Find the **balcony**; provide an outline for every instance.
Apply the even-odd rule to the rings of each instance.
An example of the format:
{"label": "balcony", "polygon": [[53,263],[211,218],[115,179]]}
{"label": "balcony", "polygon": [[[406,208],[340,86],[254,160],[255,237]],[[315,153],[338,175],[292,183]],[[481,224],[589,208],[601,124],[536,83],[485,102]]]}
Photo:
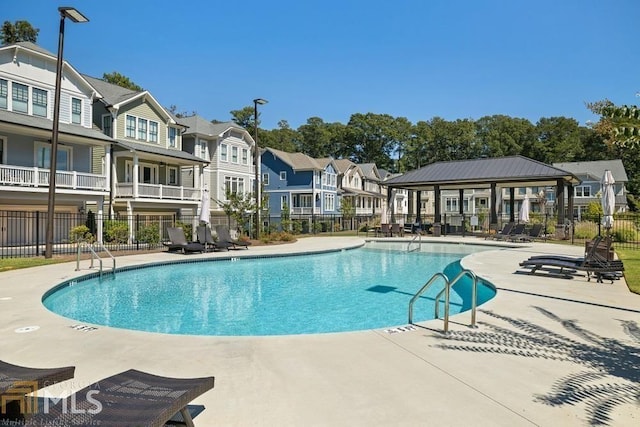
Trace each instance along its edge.
{"label": "balcony", "polygon": [[[24,187],[27,192],[29,188],[37,188],[41,187],[48,188],[50,173],[50,169],[43,169],[35,167],[23,167],[8,165],[0,165],[0,187],[5,186],[15,186]],[[106,176],[74,171],[56,171],[56,188],[60,188],[76,190],[105,192],[107,189]]]}
{"label": "balcony", "polygon": [[169,200],[200,201],[201,195],[201,190],[199,189],[188,187],[157,184],[138,184],[138,194],[134,195],[134,188],[133,183],[119,183],[116,187],[116,198],[137,198],[144,199]]}
{"label": "balcony", "polygon": [[290,208],[290,212],[291,214],[300,215],[306,215],[319,214],[320,212],[320,208],[308,207],[292,207]]}

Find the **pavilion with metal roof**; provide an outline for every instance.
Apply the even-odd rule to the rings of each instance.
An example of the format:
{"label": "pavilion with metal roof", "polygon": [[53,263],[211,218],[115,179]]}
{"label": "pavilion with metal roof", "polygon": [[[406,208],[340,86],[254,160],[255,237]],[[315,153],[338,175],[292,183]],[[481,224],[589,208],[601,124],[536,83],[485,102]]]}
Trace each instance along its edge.
{"label": "pavilion with metal roof", "polygon": [[[497,193],[503,188],[508,188],[511,196],[510,220],[514,222],[514,200],[515,188],[529,186],[555,186],[558,217],[558,223],[564,223],[565,217],[565,190],[568,197],[568,211],[573,212],[573,186],[581,181],[572,173],[523,156],[516,156],[441,162],[434,163],[387,180],[383,183],[390,188],[406,189],[416,191],[416,196],[419,203],[421,191],[435,191],[435,222],[439,223],[441,219],[441,202],[440,191],[445,190],[459,190],[462,201],[464,189],[490,189],[490,224],[496,224],[498,215],[497,208]],[[420,212],[418,208],[416,220],[420,223]],[[462,214],[463,204],[459,203],[460,209]]]}

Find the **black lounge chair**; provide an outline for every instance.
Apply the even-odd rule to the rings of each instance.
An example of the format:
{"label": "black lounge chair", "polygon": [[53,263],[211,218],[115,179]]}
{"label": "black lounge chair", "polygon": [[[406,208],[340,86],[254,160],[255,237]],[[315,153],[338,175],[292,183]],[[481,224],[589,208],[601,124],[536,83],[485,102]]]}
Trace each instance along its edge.
{"label": "black lounge chair", "polygon": [[502,240],[509,237],[511,234],[516,223],[512,222],[508,222],[508,223],[504,225],[503,229],[499,232],[492,235],[486,236],[485,240],[491,239],[492,240]]}
{"label": "black lounge chair", "polygon": [[208,226],[197,226],[197,234],[198,242],[205,246],[205,252],[209,247],[213,250],[219,250],[224,249],[228,250],[232,245],[231,243],[223,242],[214,240],[212,235],[211,230]]}
{"label": "black lounge chair", "polygon": [[543,229],[543,224],[539,223],[535,223],[527,233],[516,234],[514,229],[514,234],[508,238],[513,242],[530,242],[534,241],[539,238],[542,233]]}
{"label": "black lounge chair", "polygon": [[244,247],[242,248],[248,249],[248,245],[251,243],[239,240],[235,240],[231,238],[229,230],[226,226],[218,225],[216,228],[217,237],[219,242],[223,244],[229,244],[231,248],[236,249],[239,247]]}
{"label": "black lounge chair", "polygon": [[191,252],[205,252],[205,247],[201,243],[195,242],[188,242],[185,236],[183,229],[180,227],[167,227],[167,231],[170,241],[171,242],[164,242],[163,245],[167,247],[169,251],[179,250],[186,254],[186,253]]}
{"label": "black lounge chair", "polygon": [[53,384],[74,378],[75,367],[71,366],[58,368],[31,368],[14,365],[0,360],[0,419],[17,420],[22,419],[23,414],[31,411],[32,407],[31,403],[33,398],[26,396]]}
{"label": "black lounge chair", "polygon": [[[188,409],[188,403],[214,387],[214,377],[193,378],[183,379],[159,376],[136,370],[129,370],[101,380],[78,391],[70,398],[50,405],[47,413],[39,413],[28,419],[34,425],[58,425],[142,426],[159,427],[165,425],[179,412],[187,426],[194,426],[192,416]],[[81,413],[74,413],[68,408],[69,402],[75,402],[75,408],[82,408]]]}
{"label": "black lounge chair", "polygon": [[[559,275],[569,277],[579,272],[586,272],[588,281],[590,281],[593,274],[598,283],[602,283],[604,278],[612,281],[620,278],[625,268],[621,260],[609,260],[598,255],[598,251],[601,247],[598,239],[585,257],[570,257],[550,255],[534,256],[520,263],[520,267],[531,270],[527,274],[534,274],[540,270],[551,272],[557,270]],[[610,239],[607,244],[610,245]]]}

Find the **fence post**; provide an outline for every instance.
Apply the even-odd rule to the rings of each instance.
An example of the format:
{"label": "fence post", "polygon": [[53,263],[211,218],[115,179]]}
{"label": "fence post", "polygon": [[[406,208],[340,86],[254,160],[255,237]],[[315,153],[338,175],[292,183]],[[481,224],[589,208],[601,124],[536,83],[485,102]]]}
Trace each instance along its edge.
{"label": "fence post", "polygon": [[38,256],[40,251],[39,249],[40,235],[39,237],[40,225],[40,212],[36,210],[36,239],[35,256]]}
{"label": "fence post", "polygon": [[139,240],[138,236],[139,232],[140,214],[138,214],[140,213],[136,214],[135,232],[134,236],[136,241],[136,250],[139,250]]}

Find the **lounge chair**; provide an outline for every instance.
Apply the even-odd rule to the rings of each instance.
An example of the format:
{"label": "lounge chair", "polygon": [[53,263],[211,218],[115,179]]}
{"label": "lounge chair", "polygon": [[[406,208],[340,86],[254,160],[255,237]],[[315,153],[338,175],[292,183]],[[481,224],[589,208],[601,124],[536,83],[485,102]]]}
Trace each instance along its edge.
{"label": "lounge chair", "polygon": [[508,223],[504,225],[503,229],[500,232],[487,236],[485,240],[489,239],[496,240],[502,240],[509,237],[514,228],[515,224],[514,222],[508,222]]}
{"label": "lounge chair", "polygon": [[215,241],[212,236],[211,229],[207,226],[197,226],[197,234],[198,242],[205,246],[205,251],[209,248],[215,251],[216,250],[226,249],[227,251],[232,244],[225,242]]}
{"label": "lounge chair", "polygon": [[596,277],[597,283],[602,283],[604,278],[612,281],[620,278],[625,268],[621,260],[608,260],[599,255],[597,250],[601,248],[598,240],[591,248],[584,258],[578,257],[571,257],[552,255],[534,256],[520,263],[520,267],[531,270],[527,274],[534,274],[540,270],[551,272],[557,271],[559,275],[567,277],[576,274],[578,271],[586,273],[589,282],[592,276]]}
{"label": "lounge chair", "polygon": [[248,250],[248,245],[250,245],[250,242],[239,240],[235,240],[231,238],[229,229],[223,225],[219,225],[216,227],[216,231],[218,238],[218,242],[224,244],[228,244],[230,248],[237,249],[238,247],[242,247]]}
{"label": "lounge chair", "polygon": [[5,419],[20,419],[21,415],[32,411],[31,403],[33,398],[27,397],[30,393],[37,392],[38,390],[56,383],[68,380],[74,377],[75,367],[71,366],[58,368],[33,368],[18,366],[0,360],[0,420]]}
{"label": "lounge chair", "polygon": [[395,235],[398,236],[402,236],[404,235],[404,231],[400,224],[396,223],[392,223],[391,226],[391,232],[390,230],[391,236]]}
{"label": "lounge chair", "polygon": [[509,237],[509,240],[516,242],[530,242],[534,241],[539,238],[542,233],[543,229],[543,224],[539,223],[535,223],[528,232],[524,233],[516,234],[514,229],[514,234]]}
{"label": "lounge chair", "polygon": [[[47,413],[39,413],[28,419],[34,425],[56,425],[145,426],[159,427],[165,425],[178,411],[187,426],[193,426],[193,420],[187,406],[191,401],[214,387],[214,377],[193,378],[183,379],[159,376],[132,369],[101,380],[78,391],[71,397],[50,405]],[[73,401],[76,408],[82,409],[74,413],[67,406]]]}
{"label": "lounge chair", "polygon": [[195,242],[188,242],[185,236],[183,229],[180,227],[167,227],[167,231],[170,241],[162,243],[167,247],[169,251],[179,250],[186,254],[190,252],[205,252],[205,247],[201,243]]}
{"label": "lounge chair", "polygon": [[390,237],[391,235],[391,231],[390,224],[386,224],[386,223],[380,225],[380,232],[382,236],[386,237]]}

